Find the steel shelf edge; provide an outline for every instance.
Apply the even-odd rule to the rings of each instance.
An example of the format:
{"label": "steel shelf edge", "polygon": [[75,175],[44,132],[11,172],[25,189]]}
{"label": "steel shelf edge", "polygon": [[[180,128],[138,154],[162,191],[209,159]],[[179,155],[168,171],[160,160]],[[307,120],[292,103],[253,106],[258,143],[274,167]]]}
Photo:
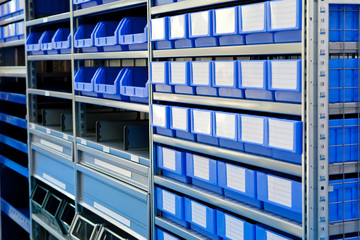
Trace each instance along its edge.
{"label": "steel shelf edge", "polygon": [[0,48],[13,47],[18,46],[25,45],[25,40],[23,39],[21,40],[12,41],[1,43],[0,44]]}
{"label": "steel shelf edge", "polygon": [[28,61],[43,61],[60,60],[71,60],[71,54],[54,54],[52,55],[28,55]]}
{"label": "steel shelf edge", "polygon": [[71,13],[69,12],[65,12],[63,13],[62,13],[45,17],[40,18],[26,21],[26,26],[28,27],[38,25],[55,23],[56,22],[70,20]]}
{"label": "steel shelf edge", "polygon": [[32,214],[32,220],[39,224],[41,226],[55,237],[60,240],[70,240],[71,238],[64,235],[59,232],[46,223],[39,215],[40,214]]}
{"label": "steel shelf edge", "polygon": [[[35,178],[54,189],[71,199],[74,200],[75,200],[75,196],[74,196],[71,194],[67,192],[63,189],[59,187],[51,182],[36,174],[31,174],[31,176],[35,177]],[[74,165],[75,167],[75,164]]]}
{"label": "steel shelf edge", "polygon": [[67,99],[72,100],[72,94],[70,93],[60,92],[52,91],[37,89],[30,89],[29,87],[28,92],[30,94],[44,96],[51,97]]}
{"label": "steel shelf edge", "polygon": [[148,58],[148,51],[120,51],[118,52],[105,52],[85,53],[75,53],[74,55],[74,59],[76,60],[95,59],[143,59]]}
{"label": "steel shelf edge", "polygon": [[6,25],[12,23],[17,22],[23,20],[24,20],[24,14],[19,14],[21,15],[17,15],[12,17],[10,17],[0,21],[0,26]]}
{"label": "steel shelf edge", "polygon": [[28,217],[27,217],[22,213],[11,205],[6,201],[3,199],[1,199],[1,210],[7,215],[15,222],[27,232],[30,233],[30,221]]}
{"label": "steel shelf edge", "polygon": [[39,132],[43,133],[56,137],[61,138],[65,140],[72,141],[74,140],[73,136],[56,130],[46,127],[38,125],[33,123],[29,123],[28,126],[28,128],[29,132],[34,133]]}
{"label": "steel shelf edge", "polygon": [[26,76],[26,67],[24,66],[1,66],[0,69],[0,77],[18,77],[25,78]]}

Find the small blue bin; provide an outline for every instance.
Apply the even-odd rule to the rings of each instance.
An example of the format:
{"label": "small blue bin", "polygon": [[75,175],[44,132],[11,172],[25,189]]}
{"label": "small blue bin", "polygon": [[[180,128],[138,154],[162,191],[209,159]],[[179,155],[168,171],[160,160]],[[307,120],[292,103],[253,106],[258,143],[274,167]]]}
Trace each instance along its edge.
{"label": "small blue bin", "polygon": [[189,14],[189,38],[194,39],[195,48],[196,47],[212,47],[217,46],[219,45],[218,41],[218,37],[214,36],[213,29],[213,11],[215,10],[208,10],[206,11],[190,13]]}
{"label": "small blue bin", "polygon": [[262,202],[257,199],[257,186],[256,171],[248,169],[231,164],[222,162],[218,162],[218,186],[224,188],[224,192],[225,196],[229,197],[253,206],[260,208],[264,207],[263,206]]}
{"label": "small blue bin", "polygon": [[155,49],[159,50],[168,49],[172,49],[173,47],[173,41],[169,41],[169,17],[165,17],[161,18],[151,19],[151,41],[154,42]]}
{"label": "small blue bin", "polygon": [[264,201],[264,209],[268,211],[293,220],[298,222],[302,222],[302,186],[301,182],[296,181],[260,172],[257,172],[257,186],[258,200]]}
{"label": "small blue bin", "polygon": [[223,189],[217,186],[218,179],[217,166],[218,164],[216,160],[211,159],[190,153],[186,153],[186,175],[192,179],[192,184],[211,191],[215,192],[219,194],[223,194]]}
{"label": "small blue bin", "polygon": [[180,240],[180,239],[169,233],[158,228],[156,230],[156,239],[159,240]]}
{"label": "small blue bin", "polygon": [[124,73],[121,77],[120,84],[120,91],[121,95],[126,96],[128,96],[131,102],[146,103],[148,103],[149,99],[149,87],[148,72],[148,68],[146,67],[127,67],[123,69]]}
{"label": "small blue bin", "polygon": [[214,112],[209,110],[195,109],[191,109],[191,131],[192,133],[197,135],[197,140],[198,142],[212,145],[217,145],[219,144],[218,140],[215,136],[214,131],[215,133],[214,124]]}
{"label": "small blue bin", "polygon": [[185,198],[185,217],[186,221],[190,223],[191,227],[194,231],[198,232],[211,239],[217,240],[221,238],[217,235],[216,226],[217,228],[216,215],[216,210],[190,199]]}
{"label": "small blue bin", "polygon": [[35,32],[31,32],[28,36],[26,42],[26,47],[25,47],[27,52],[32,55],[40,55],[45,53],[40,49],[40,43],[39,41],[42,34],[43,33]]}
{"label": "small blue bin", "polygon": [[164,92],[169,93],[173,92],[173,87],[169,85],[169,62],[150,62],[150,73],[151,71],[150,80],[152,85],[154,85],[156,93],[157,92]]}
{"label": "small blue bin", "polygon": [[301,60],[269,60],[268,63],[268,72],[269,90],[275,91],[275,100],[279,102],[301,103],[302,99],[301,88],[302,77],[301,66]]}
{"label": "small blue bin", "polygon": [[73,0],[74,5],[76,5],[80,7],[81,8],[86,8],[96,6],[102,4],[102,0]]}
{"label": "small blue bin", "polygon": [[239,239],[250,240],[255,240],[255,226],[252,224],[219,210],[217,210],[217,234],[223,238],[225,240]]}
{"label": "small blue bin", "polygon": [[98,93],[96,93],[94,88],[95,74],[97,73],[98,67],[80,67],[76,74],[75,73],[74,82],[74,89],[78,91],[83,95],[85,96],[96,97],[102,97],[102,94]]}
{"label": "small blue bin", "polygon": [[45,54],[55,54],[58,52],[55,50],[53,50],[54,48],[52,41],[52,39],[55,33],[56,32],[52,30],[50,31],[45,31],[40,38],[39,43],[40,41],[40,48],[44,53]]}
{"label": "small blue bin", "polygon": [[360,122],[359,124],[359,119],[355,118],[356,119],[341,119],[329,120],[329,163],[336,163],[351,162],[358,161],[359,145],[358,134],[359,128]]}
{"label": "small blue bin", "polygon": [[359,5],[351,4],[347,5],[335,4],[330,4],[329,7],[330,12],[329,13],[329,42],[355,42],[359,41]]}
{"label": "small blue bin", "polygon": [[185,221],[185,213],[184,204],[185,198],[180,196],[176,194],[158,187],[156,189],[156,201],[157,201],[156,205],[157,209],[161,211],[163,217],[168,219],[176,223],[182,225],[180,226],[188,227],[189,224]]}
{"label": "small blue bin", "polygon": [[239,61],[239,70],[240,84],[241,88],[245,89],[245,97],[248,99],[274,101],[274,92],[269,91],[268,84],[268,64],[266,60],[259,60],[255,61],[251,60],[249,61]]}
{"label": "small blue bin", "polygon": [[245,34],[245,38],[246,44],[261,44],[274,43],[273,34],[274,33],[268,32],[267,22],[268,8],[268,2],[262,2],[264,3],[249,4],[240,6],[241,26],[240,30],[242,34]]}
{"label": "small blue bin", "polygon": [[[5,33],[5,37],[4,37],[6,42],[10,42],[12,41],[19,40],[20,38],[20,36],[18,34],[18,23],[14,23],[6,26],[4,28],[6,32]],[[23,26],[23,21],[22,24]]]}
{"label": "small blue bin", "polygon": [[95,46],[99,47],[103,47],[104,52],[117,51],[121,51],[128,50],[128,47],[124,45],[119,45],[119,31],[124,23],[125,22],[111,21],[102,21],[98,23],[98,27],[96,29],[94,33],[94,38]]}
{"label": "small blue bin", "polygon": [[219,139],[219,146],[221,147],[238,150],[239,151],[244,151],[244,146],[242,142],[240,142],[239,134],[240,128],[239,123],[240,123],[238,114],[223,112],[214,112],[214,126],[215,130],[214,132],[214,136]]}
{"label": "small blue bin", "polygon": [[174,48],[180,49],[178,48],[193,48],[194,46],[194,40],[189,38],[189,29],[188,31],[189,25],[189,14],[181,14],[183,15],[178,15],[169,17],[169,38],[172,42],[173,40]]}
{"label": "small blue bin", "polygon": [[128,100],[129,98],[120,94],[120,80],[122,77],[124,73],[124,69],[120,67],[100,67],[96,72],[93,78],[94,78],[94,88],[95,92],[100,93],[105,98],[124,101]]}
{"label": "small blue bin", "polygon": [[60,54],[70,54],[71,52],[71,36],[70,29],[64,28],[59,28],[55,33],[52,39],[52,41],[54,49],[58,50]]}
{"label": "small blue bin", "polygon": [[218,93],[220,97],[240,98],[240,99],[245,97],[244,90],[239,88],[240,86],[239,75],[238,71],[239,71],[238,61],[213,61],[214,75],[214,87],[218,88]]}
{"label": "small blue bin", "polygon": [[0,43],[6,42],[5,41],[5,40],[3,36],[3,27],[0,27]]}
{"label": "small blue bin", "polygon": [[241,21],[240,12],[240,6],[236,7],[224,8],[214,10],[214,17],[213,22],[214,36],[217,36],[219,39],[219,46],[226,46],[241,45],[245,44],[245,36],[240,34]]}
{"label": "small blue bin", "polygon": [[151,123],[154,128],[154,132],[157,134],[173,137],[174,135],[174,131],[170,129],[170,107],[168,106],[160,105],[156,104],[152,104],[151,107],[152,115],[152,119]]}
{"label": "small blue bin", "polygon": [[192,62],[191,63],[191,69],[190,74],[191,86],[196,87],[196,94],[198,95],[213,96],[218,96],[218,92],[217,88],[214,88],[213,84],[213,80],[214,76],[213,71],[214,65],[212,61],[194,61]]}
{"label": "small blue bin", "polygon": [[176,0],[155,0],[155,6],[165,5],[168,4],[176,2]]}
{"label": "small blue bin", "polygon": [[276,240],[274,239],[283,240],[291,240],[294,238],[290,238],[274,232],[267,229],[263,227],[257,226],[256,227],[256,240]]}
{"label": "small blue bin", "polygon": [[97,52],[102,52],[104,48],[100,47],[96,47],[95,44],[94,34],[99,26],[100,25],[80,25],[74,36],[74,47],[80,49],[82,53]]}
{"label": "small blue bin", "polygon": [[329,190],[329,222],[333,222],[351,220],[356,220],[359,218],[358,207],[358,193],[359,179],[354,178],[350,179],[333,180],[329,181],[329,185],[333,188],[333,192]]}
{"label": "small blue bin", "polygon": [[160,146],[156,146],[156,148],[157,164],[158,168],[162,169],[162,175],[182,182],[185,183],[190,183],[190,179],[186,176],[186,153],[181,151],[176,150]]}
{"label": "small blue bin", "polygon": [[22,21],[15,23],[16,25],[16,36],[17,34],[16,38],[17,36],[16,40],[19,39],[24,39],[25,29],[25,25],[24,21]]}
{"label": "small blue bin", "polygon": [[175,135],[178,139],[179,138],[192,141],[196,141],[196,137],[195,134],[191,133],[191,110],[190,108],[180,107],[171,106],[170,109],[170,128],[175,131]]}
{"label": "small blue bin", "polygon": [[301,0],[294,1],[268,1],[268,32],[274,32],[274,42],[278,43],[301,42],[302,36],[302,6]]}
{"label": "small blue bin", "polygon": [[169,84],[175,87],[174,88],[175,93],[183,94],[187,94],[194,95],[195,91],[194,87],[190,86],[190,74],[191,62],[181,61],[171,61],[167,64],[169,64]]}
{"label": "small blue bin", "polygon": [[118,31],[119,40],[119,44],[127,46],[128,50],[132,51],[141,50],[147,50],[148,46],[147,41],[148,43],[148,37],[147,18],[143,17],[126,17],[121,20],[121,25]]}

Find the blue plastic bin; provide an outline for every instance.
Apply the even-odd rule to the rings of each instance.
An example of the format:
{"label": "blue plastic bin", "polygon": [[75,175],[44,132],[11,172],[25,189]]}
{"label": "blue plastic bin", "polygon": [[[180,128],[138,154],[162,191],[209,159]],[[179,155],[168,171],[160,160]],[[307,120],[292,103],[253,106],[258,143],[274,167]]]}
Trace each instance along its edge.
{"label": "blue plastic bin", "polygon": [[231,164],[218,161],[218,186],[224,188],[224,192],[225,196],[229,197],[253,206],[260,208],[264,207],[263,206],[262,202],[257,199],[257,186],[256,171],[241,167]]}
{"label": "blue plastic bin", "polygon": [[94,32],[94,38],[95,46],[99,47],[103,47],[104,52],[111,51],[121,51],[128,50],[128,47],[124,45],[120,45],[119,42],[119,31],[124,23],[123,22],[113,21],[102,21],[97,24],[98,26]]}
{"label": "blue plastic bin", "polygon": [[239,116],[238,114],[223,112],[214,112],[214,136],[219,139],[219,146],[221,147],[238,150],[240,151],[244,151],[244,146],[242,142],[240,142],[239,132],[240,128],[239,123]]}
{"label": "blue plastic bin", "polygon": [[190,223],[192,229],[202,234],[211,239],[217,240],[220,238],[217,235],[216,226],[217,228],[216,215],[216,210],[190,199],[185,198],[185,217],[186,221]]}
{"label": "blue plastic bin", "polygon": [[329,102],[333,103],[352,102],[357,102],[359,99],[358,93],[359,89],[358,79],[359,69],[358,63],[358,58],[350,58],[348,59],[329,59]]}
{"label": "blue plastic bin", "polygon": [[238,61],[213,61],[214,75],[214,87],[218,88],[218,92],[219,96],[224,97],[236,98],[240,98],[240,99],[245,97],[244,91],[243,89],[239,89],[240,85],[239,76],[239,70]]}
{"label": "blue plastic bin", "polygon": [[193,185],[198,186],[205,189],[221,194],[223,194],[223,189],[217,186],[218,179],[217,166],[218,164],[216,160],[211,159],[190,153],[186,153],[186,175],[191,178]]}
{"label": "blue plastic bin", "polygon": [[173,47],[173,41],[169,41],[169,17],[165,17],[161,18],[151,19],[151,41],[155,43],[154,44],[155,49],[159,50],[168,49],[172,49]]}
{"label": "blue plastic bin", "polygon": [[245,36],[240,34],[241,21],[240,8],[239,6],[237,7],[223,8],[214,10],[214,17],[213,22],[214,36],[219,37],[219,46],[226,46],[241,45],[245,44]]}
{"label": "blue plastic bin", "polygon": [[174,131],[170,129],[170,107],[168,106],[160,105],[156,104],[152,104],[151,107],[152,115],[152,119],[151,123],[154,128],[154,132],[157,134],[173,137],[174,135]]}
{"label": "blue plastic bin", "polygon": [[39,41],[42,34],[43,33],[35,32],[31,32],[28,36],[26,41],[26,45],[25,47],[27,52],[32,55],[39,55],[43,54],[43,50],[42,52],[40,48],[40,43]]}
{"label": "blue plastic bin", "polygon": [[5,40],[3,36],[3,27],[0,27],[0,43],[6,42],[5,41]]}
{"label": "blue plastic bin", "polygon": [[301,182],[296,181],[260,172],[257,172],[257,188],[258,200],[264,201],[264,209],[268,211],[293,220],[298,222],[302,222],[302,186]]}
{"label": "blue plastic bin", "polygon": [[126,17],[121,20],[121,25],[119,29],[118,30],[118,34],[119,38],[118,41],[120,45],[124,45],[127,46],[128,50],[132,51],[141,50],[147,50],[148,48],[148,43],[147,45],[148,39],[147,18],[143,17]]}
{"label": "blue plastic bin", "polygon": [[190,86],[190,74],[191,62],[181,61],[171,61],[167,64],[169,64],[169,84],[175,87],[174,88],[175,93],[183,94],[187,94],[194,95],[195,91],[194,87]]}
{"label": "blue plastic bin", "polygon": [[41,0],[34,0],[34,11],[37,17],[41,17],[58,14],[71,11],[70,10],[70,1],[63,1],[55,0],[57,1]]}
{"label": "blue plastic bin", "polygon": [[180,196],[176,194],[158,187],[156,189],[156,201],[157,201],[156,205],[157,209],[161,211],[163,217],[168,219],[176,223],[182,225],[180,226],[188,227],[189,224],[185,221],[185,213],[184,204],[185,198]]}
{"label": "blue plastic bin", "polygon": [[276,240],[274,239],[283,240],[293,240],[293,238],[290,238],[274,232],[267,229],[263,227],[257,226],[256,227],[256,240]]}
{"label": "blue plastic bin", "polygon": [[275,91],[275,100],[279,102],[301,103],[302,99],[302,95],[301,91],[302,81],[301,60],[268,60],[268,72],[269,90]]}
{"label": "blue plastic bin", "polygon": [[333,188],[333,192],[329,190],[329,222],[333,222],[351,220],[356,220],[359,218],[358,207],[358,193],[359,179],[354,178],[350,179],[338,180],[333,180],[329,181],[329,185]]}
{"label": "blue plastic bin", "polygon": [[272,118],[268,118],[268,147],[272,149],[272,156],[273,158],[297,164],[301,164],[302,146],[302,121],[297,121],[282,119]]}
{"label": "blue plastic bin", "polygon": [[196,137],[195,134],[191,133],[191,110],[190,108],[171,106],[170,109],[170,128],[175,131],[175,135],[178,139],[179,138],[192,141],[196,141]]}
{"label": "blue plastic bin", "polygon": [[158,228],[157,227],[156,232],[157,236],[156,237],[157,240],[180,240],[180,239],[169,233]]}
{"label": "blue plastic bin", "polygon": [[58,53],[65,54],[70,54],[71,52],[71,36],[70,29],[64,28],[59,28],[55,33],[52,39],[52,41],[54,49],[58,50]]}
{"label": "blue plastic bin", "polygon": [[74,5],[79,6],[79,8],[86,8],[96,6],[102,4],[102,0],[73,0]]}
{"label": "blue plastic bin", "polygon": [[355,42],[359,41],[359,5],[352,5],[330,4],[329,9],[330,10],[329,15],[329,30],[330,28],[329,37],[329,42]]}
{"label": "blue plastic bin", "polygon": [[152,85],[154,85],[156,93],[157,92],[164,92],[169,93],[173,92],[173,87],[169,85],[169,62],[150,62],[150,73],[151,71],[150,80]]}
{"label": "blue plastic bin", "polygon": [[148,68],[146,67],[127,67],[123,69],[124,72],[120,80],[120,91],[121,95],[126,96],[128,96],[131,102],[148,103],[149,99],[149,87],[148,72]]}
{"label": "blue plastic bin", "polygon": [[278,43],[301,42],[302,36],[302,6],[301,0],[294,1],[268,1],[268,31],[274,32],[274,42]]}
{"label": "blue plastic bin", "polygon": [[24,21],[22,21],[15,23],[16,25],[16,32],[17,36],[16,40],[19,39],[24,39],[25,30],[25,26]]}
{"label": "blue plastic bin", "polygon": [[190,179],[186,176],[186,153],[181,151],[176,150],[160,146],[156,146],[156,148],[157,164],[158,168],[162,169],[162,175],[182,182],[185,183],[189,183]]}
{"label": "blue plastic bin", "polygon": [[169,17],[169,38],[172,42],[173,40],[174,48],[180,49],[178,48],[193,48],[194,46],[194,40],[189,38],[189,14],[181,14],[183,15],[178,15]]}
{"label": "blue plastic bin", "polygon": [[103,95],[102,94],[95,92],[94,85],[95,78],[94,77],[96,73],[99,68],[97,67],[80,67],[75,75],[74,80],[74,89],[78,91],[83,95],[85,96],[96,97],[100,97]]}
{"label": "blue plastic bin", "polygon": [[[15,40],[19,40],[22,35],[22,37],[24,36],[24,32],[19,36],[18,33],[18,23],[14,23],[12,24],[7,25],[3,28],[4,30],[4,38],[6,42],[15,41]],[[18,22],[21,23],[22,23],[22,27],[24,26],[24,22]],[[22,31],[24,31],[25,30],[23,28]]]}
{"label": "blue plastic bin", "polygon": [[329,120],[329,163],[336,163],[351,162],[358,161],[359,145],[358,133],[360,124],[359,119],[355,118],[356,119],[339,119]]}
{"label": "blue plastic bin", "polygon": [[196,88],[196,94],[198,95],[213,96],[218,96],[218,93],[217,88],[214,88],[213,83],[213,71],[214,65],[212,61],[195,61],[191,62],[191,69],[190,73],[191,85],[192,86]]}
{"label": "blue plastic bin", "polygon": [[218,140],[215,136],[214,131],[215,133],[214,124],[214,113],[213,111],[198,109],[191,109],[191,132],[197,135],[197,140],[198,142],[212,145],[218,145]]}
{"label": "blue plastic bin", "polygon": [[255,240],[255,226],[252,224],[219,210],[217,210],[217,234],[223,238],[225,240],[239,239],[250,240]]}
{"label": "blue plastic bin", "polygon": [[165,5],[168,4],[176,2],[176,0],[155,0],[155,6]]}
{"label": "blue plastic bin", "polygon": [[194,39],[194,43],[195,47],[212,47],[217,46],[219,45],[218,41],[218,37],[214,36],[213,27],[213,11],[215,10],[206,10],[208,11],[203,11],[199,12],[189,13],[189,38]]}
{"label": "blue plastic bin", "polygon": [[83,53],[94,52],[102,52],[104,48],[100,47],[96,47],[95,44],[94,34],[99,26],[100,25],[80,25],[74,36],[74,47],[80,49]]}

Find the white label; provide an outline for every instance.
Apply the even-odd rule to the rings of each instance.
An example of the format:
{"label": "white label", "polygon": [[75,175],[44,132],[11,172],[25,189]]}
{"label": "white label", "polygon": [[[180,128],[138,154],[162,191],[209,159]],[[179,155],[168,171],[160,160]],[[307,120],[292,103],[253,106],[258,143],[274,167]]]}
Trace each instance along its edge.
{"label": "white label", "polygon": [[50,92],[49,91],[45,91],[45,96],[50,96]]}
{"label": "white label", "polygon": [[219,9],[215,10],[215,14],[216,22],[215,21],[216,27],[216,33],[218,34],[235,33],[236,31],[236,24],[235,24],[237,20],[236,17],[236,13],[237,9],[234,7],[235,8],[231,8]]}
{"label": "white label", "polygon": [[103,212],[112,218],[115,219],[120,222],[129,227],[130,227],[131,223],[132,222],[128,219],[114,212],[107,208],[96,202],[94,202],[94,207]]}
{"label": "white label", "polygon": [[267,175],[268,181],[268,200],[288,207],[292,207],[292,185],[291,181],[269,175],[268,177]]}
{"label": "white label", "polygon": [[298,62],[296,61],[271,61],[271,66],[272,84],[272,88],[288,90],[296,90],[298,85],[298,74],[297,70]]}
{"label": "white label", "polygon": [[186,29],[185,15],[181,15],[177,16],[174,16],[170,17],[170,38],[173,39],[178,39],[183,38],[187,37],[186,36],[185,28]]}
{"label": "white label", "polygon": [[271,17],[271,28],[274,29],[294,28],[296,27],[297,19],[297,1],[295,0],[284,0],[280,1],[270,1]]}
{"label": "white label", "polygon": [[162,192],[163,194],[163,209],[175,215],[176,213],[176,208],[175,195],[169,192],[163,190]]}
{"label": "white label", "polygon": [[60,152],[63,152],[64,150],[64,148],[63,147],[58,145],[42,139],[40,139],[40,144],[48,147],[51,148]]}
{"label": "white label", "polygon": [[171,73],[171,83],[174,84],[185,85],[186,83],[187,71],[187,67],[186,69],[187,63],[185,62],[172,62],[170,63]]}
{"label": "white label", "polygon": [[193,159],[194,167],[193,165],[194,171],[194,176],[208,181],[209,179],[209,161],[211,161],[207,158],[198,156],[199,155],[193,155]]}
{"label": "white label", "polygon": [[216,112],[215,114],[216,122],[216,135],[217,137],[221,137],[233,140],[237,139],[236,138],[236,133],[237,135],[236,127],[237,123],[236,122],[236,115]]}
{"label": "white label", "polygon": [[166,126],[167,121],[166,116],[166,112],[167,108],[166,106],[158,105],[152,105],[152,110],[153,108],[152,114],[153,122],[153,126],[156,126],[165,128]]}
{"label": "white label", "polygon": [[265,28],[265,4],[253,4],[249,5],[245,5],[241,7],[242,17],[242,28],[244,32],[252,31],[256,32],[257,31],[263,31]]}
{"label": "white label", "polygon": [[151,62],[151,79],[152,83],[158,83],[165,84],[165,66],[166,62]]}
{"label": "white label", "polygon": [[193,85],[198,86],[210,86],[210,63],[208,62],[192,62],[192,79]]}
{"label": "white label", "polygon": [[206,212],[206,207],[191,200],[192,223],[193,222],[205,228],[206,228],[207,217]]}
{"label": "white label", "polygon": [[227,180],[227,185],[228,187],[242,192],[246,192],[246,176],[245,172],[246,172],[244,168],[235,166],[230,164],[226,164],[226,168],[227,176],[226,174]]}
{"label": "white label", "polygon": [[63,139],[68,140],[69,140],[69,136],[64,134],[63,137]]}
{"label": "white label", "polygon": [[225,234],[227,238],[234,240],[243,240],[244,238],[244,222],[227,214],[225,214]]}
{"label": "white label", "polygon": [[173,150],[167,148],[163,148],[163,162],[164,168],[171,169],[169,170],[175,171],[176,169],[176,152]]}
{"label": "white label", "polygon": [[186,108],[182,108],[172,107],[172,126],[174,129],[178,129],[186,131],[188,127],[188,109]]}
{"label": "white label", "polygon": [[46,129],[46,133],[49,134],[51,133],[51,130],[50,129]]}
{"label": "white label", "polygon": [[152,19],[151,21],[151,25],[152,31],[151,36],[152,40],[164,40],[165,38],[165,18],[160,18],[156,19]]}
{"label": "white label", "polygon": [[43,19],[43,23],[47,23],[48,22],[48,18],[46,17],[44,18]]}
{"label": "white label", "polygon": [[163,239],[166,240],[178,240],[178,239],[174,237],[167,233],[163,232]]}
{"label": "white label", "polygon": [[269,146],[289,150],[294,150],[294,124],[293,122],[277,120],[269,118]]}
{"label": "white label", "polygon": [[110,148],[106,146],[103,146],[103,151],[107,153],[110,153]]}
{"label": "white label", "polygon": [[140,162],[139,157],[135,155],[131,155],[130,160],[138,163]]}
{"label": "white label", "polygon": [[241,77],[242,85],[243,87],[260,88],[264,88],[265,84],[264,77],[264,62],[251,62],[245,61],[247,62],[240,62],[241,66]]}
{"label": "white label", "polygon": [[33,123],[29,123],[29,128],[31,129],[35,129],[35,125]]}
{"label": "white label", "polygon": [[127,177],[130,178],[132,177],[132,172],[116,166],[112,164],[108,163],[98,159],[94,159],[94,164],[100,166],[109,170],[117,173]]}
{"label": "white label", "polygon": [[201,36],[208,35],[209,33],[209,23],[210,25],[209,18],[209,14],[210,13],[207,11],[202,12],[190,13],[191,21],[191,32],[192,36]]}
{"label": "white label", "polygon": [[197,133],[208,135],[211,135],[212,122],[211,119],[211,111],[193,110],[193,119],[194,123],[193,129],[194,127],[194,132]]}
{"label": "white label", "polygon": [[241,128],[242,140],[259,144],[264,144],[264,119],[262,118],[246,116],[241,116]]}
{"label": "white label", "polygon": [[43,178],[49,181],[59,187],[65,190],[66,188],[66,184],[50,176],[45,173],[42,174]]}
{"label": "white label", "polygon": [[234,76],[235,66],[234,62],[215,62],[215,85],[218,86],[226,86],[231,87],[235,85],[235,81],[238,79],[234,79]]}
{"label": "white label", "polygon": [[266,232],[266,236],[267,238],[265,239],[270,240],[287,240],[289,239],[280,236],[271,232],[267,231]]}
{"label": "white label", "polygon": [[80,139],[81,144],[83,145],[87,145],[87,141],[84,139]]}

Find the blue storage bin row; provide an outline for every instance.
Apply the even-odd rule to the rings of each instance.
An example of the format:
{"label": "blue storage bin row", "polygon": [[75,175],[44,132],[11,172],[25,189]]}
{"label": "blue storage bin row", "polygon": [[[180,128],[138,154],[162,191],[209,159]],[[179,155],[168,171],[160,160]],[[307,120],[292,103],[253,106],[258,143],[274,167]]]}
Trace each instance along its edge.
{"label": "blue storage bin row", "polygon": [[347,58],[349,59],[342,58],[344,59],[329,59],[329,103],[353,102],[357,102],[359,99],[359,86],[358,82],[359,66],[359,58]]}
{"label": "blue storage bin row", "polygon": [[73,0],[73,4],[76,6],[77,6],[82,9],[85,8],[91,7],[103,4],[105,4],[116,1],[118,0]]}
{"label": "blue storage bin row", "polygon": [[155,0],[155,6],[165,5],[168,4],[177,2],[186,1],[184,0]]}
{"label": "blue storage bin row", "polygon": [[359,5],[355,4],[351,4],[347,5],[343,4],[330,4],[329,9],[330,10],[329,15],[329,42],[355,42],[359,41]]}
{"label": "blue storage bin row", "polygon": [[[156,190],[156,203],[157,209],[161,211],[163,217],[180,224],[185,227],[194,230],[211,239],[244,239],[249,240],[254,239],[274,239],[270,237],[286,237],[283,239],[291,239],[274,232],[267,230],[261,226],[249,223],[242,219],[225,212],[220,209],[215,209],[211,207],[190,198],[181,196],[170,191],[157,187]],[[157,239],[163,239],[164,234],[169,234],[159,229],[157,230]]]}
{"label": "blue storage bin row", "polygon": [[149,94],[148,67],[123,67],[125,68],[117,67],[80,67],[75,76],[74,89],[80,92],[82,95],[87,96],[117,100],[144,103],[148,103]]}
{"label": "blue storage bin row", "polygon": [[157,146],[157,167],[162,170],[162,175],[182,182],[200,187],[259,208],[264,208],[267,210],[288,218],[301,222],[302,203],[301,192],[301,183],[261,172],[241,167],[231,164],[190,153],[172,149],[167,147]]}
{"label": "blue storage bin row", "polygon": [[0,5],[0,20],[4,20],[4,19],[12,17],[23,13],[24,11],[24,1],[26,0],[12,0],[10,1],[9,1]]}
{"label": "blue storage bin row", "polygon": [[29,54],[34,55],[58,54],[67,54],[71,53],[71,36],[70,29],[65,28],[61,28],[56,31],[52,30],[44,31],[43,33],[37,32],[31,32],[27,38],[26,43],[26,50]]}
{"label": "blue storage bin row", "polygon": [[183,139],[222,147],[270,157],[284,161],[301,164],[302,144],[302,123],[298,121],[258,116],[242,114],[238,114],[180,107],[160,105],[153,104],[151,108],[152,114],[152,125],[156,134],[164,135]]}
{"label": "blue storage bin row", "polygon": [[234,7],[211,10],[155,19],[151,19],[151,41],[155,43],[155,49],[189,48],[198,47],[207,47],[252,44],[284,43],[291,42],[301,42],[302,37],[301,34],[301,17],[302,13],[301,6],[301,0],[281,0],[277,1],[271,1]]}
{"label": "blue storage bin row", "polygon": [[359,216],[359,197],[358,193],[359,183],[359,179],[355,178],[351,178],[353,179],[349,179],[333,180],[329,181],[329,184],[333,191],[329,190],[329,222],[345,221],[350,220],[358,220]]}
{"label": "blue storage bin row", "polygon": [[301,103],[302,98],[301,89],[302,81],[301,60],[265,60],[247,61],[187,61],[151,62],[151,82],[155,87],[155,91],[160,92],[173,92],[183,94],[213,96],[236,98],[242,98],[258,100]]}
{"label": "blue storage bin row", "polygon": [[19,21],[21,22],[18,22],[6,25],[2,27],[0,27],[0,43],[7,42],[15,41],[17,40],[24,39],[24,34],[25,30],[24,21]]}
{"label": "blue storage bin row", "polygon": [[126,17],[119,21],[102,21],[95,25],[87,24],[89,25],[80,25],[74,36],[74,47],[79,49],[83,52],[122,51],[128,51],[147,50],[147,19],[144,17]]}
{"label": "blue storage bin row", "polygon": [[359,129],[360,119],[356,118],[352,119],[339,119],[329,120],[329,163],[336,163],[351,162],[358,161],[359,157]]}

